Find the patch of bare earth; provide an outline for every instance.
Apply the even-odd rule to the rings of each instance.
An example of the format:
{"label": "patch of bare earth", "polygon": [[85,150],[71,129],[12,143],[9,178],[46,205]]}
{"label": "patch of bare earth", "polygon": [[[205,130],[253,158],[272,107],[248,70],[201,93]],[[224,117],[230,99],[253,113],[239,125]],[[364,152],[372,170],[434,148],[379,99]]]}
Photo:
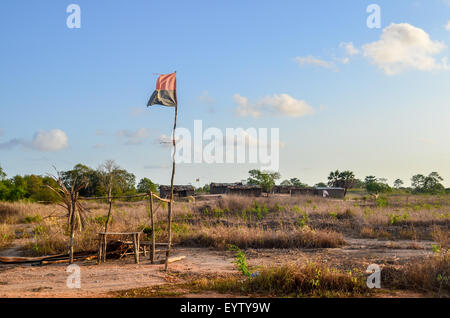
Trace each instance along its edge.
{"label": "patch of bare earth", "polygon": [[[185,259],[171,264],[169,273],[163,272],[163,265],[151,265],[147,257],[141,257],[141,264],[135,264],[132,257],[120,260],[108,260],[104,264],[96,265],[94,261],[77,263],[81,268],[81,289],[71,289],[67,287],[66,282],[70,273],[66,272],[67,264],[60,264],[41,266],[19,265],[0,265],[0,297],[115,297],[114,291],[165,285],[173,285],[174,289],[168,296],[185,297],[223,297],[224,295],[213,292],[192,293],[188,290],[176,290],[177,286],[188,281],[189,277],[212,277],[237,273],[234,261],[233,252],[212,250],[204,248],[186,248],[176,247],[172,255],[173,257],[184,255]],[[256,270],[262,266],[293,264],[303,264],[309,261],[324,263],[330,266],[347,270],[354,268],[364,269],[370,264],[374,263],[379,265],[392,264],[400,265],[412,262],[416,262],[432,254],[430,247],[430,242],[415,242],[413,247],[410,241],[381,241],[369,239],[346,239],[347,245],[341,248],[319,249],[249,249],[245,250],[250,268]],[[402,291],[379,292],[375,297],[424,297],[419,293]],[[6,251],[8,255],[12,251]]]}

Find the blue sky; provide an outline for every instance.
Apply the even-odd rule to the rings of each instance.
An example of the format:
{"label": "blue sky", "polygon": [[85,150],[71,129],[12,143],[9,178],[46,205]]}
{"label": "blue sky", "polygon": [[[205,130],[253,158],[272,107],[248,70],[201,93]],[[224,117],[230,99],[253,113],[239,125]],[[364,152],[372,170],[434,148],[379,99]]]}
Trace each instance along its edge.
{"label": "blue sky", "polygon": [[[0,5],[0,164],[9,175],[52,172],[52,165],[63,171],[80,162],[95,168],[106,159],[112,159],[138,177],[148,177],[158,183],[168,183],[170,179],[170,149],[157,143],[161,135],[171,135],[173,109],[157,106],[148,110],[145,105],[154,88],[157,77],[152,74],[178,72],[179,126],[192,129],[194,119],[202,119],[204,127],[270,127],[280,128],[280,170],[282,178],[297,177],[310,184],[325,180],[330,170],[351,168],[360,179],[370,175],[388,178],[390,183],[400,177],[407,185],[412,174],[438,171],[450,186],[450,70],[445,58],[449,58],[450,32],[446,27],[450,20],[450,0],[396,1],[194,1],[101,1],[71,0],[36,1],[4,0]],[[251,164],[179,164],[175,183],[200,183],[237,181],[246,178]],[[314,114],[263,112],[266,108],[288,107],[292,104],[273,104],[264,98],[287,94],[296,106],[301,102],[314,109]],[[68,29],[66,8],[73,2],[81,7],[81,29]],[[368,29],[366,7],[374,2],[381,7],[381,28]],[[236,94],[249,100],[248,104],[240,106],[262,113],[257,117],[238,115]]]}

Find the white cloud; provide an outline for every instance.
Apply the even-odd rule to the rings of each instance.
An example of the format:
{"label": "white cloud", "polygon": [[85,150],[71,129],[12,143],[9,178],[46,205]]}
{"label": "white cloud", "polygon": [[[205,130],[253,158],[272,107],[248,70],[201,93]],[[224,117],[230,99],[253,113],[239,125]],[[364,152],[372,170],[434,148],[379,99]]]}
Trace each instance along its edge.
{"label": "white cloud", "polygon": [[238,94],[234,94],[233,97],[234,101],[237,106],[235,110],[238,115],[238,116],[243,117],[250,116],[256,118],[261,116],[261,112],[260,111],[256,105],[251,105],[246,97],[241,96]]}
{"label": "white cloud", "polygon": [[208,111],[212,113],[213,111],[214,113],[214,106],[216,102],[216,100],[212,97],[210,96],[208,91],[206,90],[199,96],[199,100],[208,107]]}
{"label": "white cloud", "polygon": [[250,116],[255,118],[260,117],[264,114],[273,114],[277,115],[279,114],[291,117],[299,117],[315,113],[314,109],[304,101],[296,99],[287,94],[275,94],[272,96],[268,96],[256,102],[250,102],[246,97],[236,94],[232,97],[237,105],[235,110],[238,116],[243,117]]}
{"label": "white cloud", "polygon": [[124,130],[120,130],[116,133],[117,135],[125,140],[125,144],[129,145],[133,145],[140,144],[148,137],[148,132],[146,128],[140,128],[136,131]]}
{"label": "white cloud", "polygon": [[311,56],[301,57],[295,57],[295,62],[300,66],[308,65],[312,65],[330,69],[335,68],[335,67],[334,63],[317,58],[310,55]]}
{"label": "white cloud", "polygon": [[[166,147],[171,148],[173,145],[173,138],[165,134],[163,134],[154,140],[155,145],[156,144],[158,144],[164,147]],[[176,141],[177,145],[181,140],[182,142],[182,136],[176,136]]]}
{"label": "white cloud", "polygon": [[431,40],[428,34],[423,30],[406,23],[396,24],[394,23],[384,29],[379,41],[366,44],[362,47],[365,56],[371,60],[376,65],[389,75],[394,75],[408,69],[413,69],[425,71],[448,69],[447,61],[444,57],[440,62],[435,59],[435,56],[443,51],[446,46],[441,42]]}
{"label": "white cloud", "polygon": [[20,145],[26,148],[42,151],[56,151],[64,149],[68,147],[68,138],[65,132],[59,129],[56,129],[48,131],[41,130],[35,133],[31,141],[18,138],[13,138],[8,141],[0,143],[0,149],[11,149],[15,147]]}
{"label": "white cloud", "polygon": [[270,148],[272,144],[277,145],[281,148],[285,148],[285,143],[280,141],[273,141],[273,143],[266,140],[262,140],[258,138],[256,130],[253,134],[248,132],[248,130],[241,130],[237,129],[235,135],[225,135],[223,139],[224,139],[224,144],[238,147],[263,148]]}
{"label": "white cloud", "polygon": [[10,140],[5,142],[1,142],[0,145],[0,150],[3,149],[11,149],[15,147],[16,146],[21,145],[25,145],[25,143],[20,139],[14,138]]}
{"label": "white cloud", "polygon": [[173,141],[171,137],[164,134],[163,134],[159,136],[157,140],[158,143],[164,146],[168,146],[166,147],[172,146]]}
{"label": "white cloud", "polygon": [[342,64],[349,64],[350,60],[348,57],[346,58],[334,58],[336,61]]}
{"label": "white cloud", "polygon": [[45,131],[41,130],[41,131],[36,132],[31,143],[32,147],[37,150],[46,151],[55,151],[64,149],[68,147],[68,138],[65,132],[59,129],[53,129],[55,130]]}
{"label": "white cloud", "polygon": [[340,48],[344,48],[348,55],[352,56],[355,55],[359,54],[361,52],[356,48],[355,48],[352,42],[341,42],[339,45]]}
{"label": "white cloud", "polygon": [[450,20],[449,20],[445,27],[446,30],[449,31],[450,31]]}

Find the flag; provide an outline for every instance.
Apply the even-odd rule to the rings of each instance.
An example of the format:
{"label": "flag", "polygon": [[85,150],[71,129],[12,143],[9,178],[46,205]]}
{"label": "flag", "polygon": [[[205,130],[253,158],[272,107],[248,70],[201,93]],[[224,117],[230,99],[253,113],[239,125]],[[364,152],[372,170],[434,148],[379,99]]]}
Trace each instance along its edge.
{"label": "flag", "polygon": [[169,74],[164,74],[159,76],[156,85],[156,90],[154,91],[147,104],[147,106],[151,106],[156,104],[160,105],[169,106],[177,106],[176,85],[176,72]]}

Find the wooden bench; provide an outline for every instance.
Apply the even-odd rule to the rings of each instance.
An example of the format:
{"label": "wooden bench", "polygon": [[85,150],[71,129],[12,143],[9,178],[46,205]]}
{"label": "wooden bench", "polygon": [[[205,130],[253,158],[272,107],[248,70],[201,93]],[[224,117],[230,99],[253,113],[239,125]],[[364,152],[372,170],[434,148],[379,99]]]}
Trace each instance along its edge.
{"label": "wooden bench", "polygon": [[[140,234],[143,232],[98,232],[99,237],[98,256],[98,263],[105,262],[106,260],[107,236],[119,236],[119,241],[123,244],[132,246],[133,252],[129,253],[126,252],[121,256],[133,254],[134,255],[136,264],[139,264],[139,257],[142,247],[142,253],[147,256],[147,247],[149,247],[150,256],[150,260],[154,261],[154,254],[159,253],[167,252],[168,243],[155,243],[155,248],[153,248],[151,241],[140,241]],[[156,249],[156,247],[165,247],[165,249]],[[131,236],[131,241],[129,240]]]}
{"label": "wooden bench", "polygon": [[98,255],[97,259],[99,264],[106,261],[107,235],[118,236],[126,239],[131,237],[131,243],[133,247],[133,252],[136,264],[139,264],[140,244],[140,236],[141,232],[98,232],[99,238]]}

